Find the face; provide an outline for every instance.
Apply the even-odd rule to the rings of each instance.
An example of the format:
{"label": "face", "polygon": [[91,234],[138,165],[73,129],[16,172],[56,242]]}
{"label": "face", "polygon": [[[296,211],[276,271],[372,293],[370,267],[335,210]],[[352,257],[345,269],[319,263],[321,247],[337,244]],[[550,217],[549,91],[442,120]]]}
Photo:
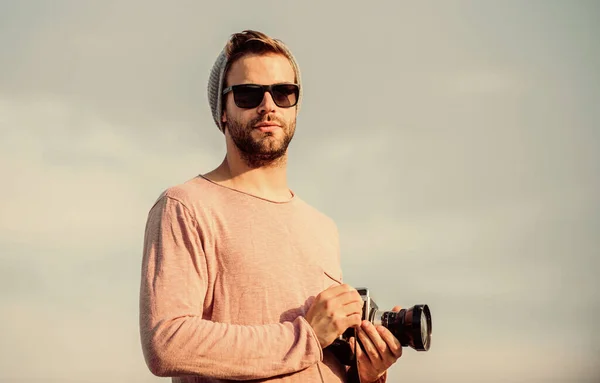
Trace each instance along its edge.
{"label": "face", "polygon": [[[271,165],[284,157],[295,132],[296,116],[296,107],[283,108],[276,105],[270,93],[265,92],[261,103],[255,108],[247,109],[238,107],[234,102],[233,93],[230,92],[224,96],[225,107],[222,118],[226,136],[231,140],[248,166],[253,168]],[[240,84],[250,84],[269,85],[279,83],[294,83],[295,77],[292,65],[285,56],[274,54],[265,55],[248,55],[239,59],[231,66],[226,79],[225,87]]]}

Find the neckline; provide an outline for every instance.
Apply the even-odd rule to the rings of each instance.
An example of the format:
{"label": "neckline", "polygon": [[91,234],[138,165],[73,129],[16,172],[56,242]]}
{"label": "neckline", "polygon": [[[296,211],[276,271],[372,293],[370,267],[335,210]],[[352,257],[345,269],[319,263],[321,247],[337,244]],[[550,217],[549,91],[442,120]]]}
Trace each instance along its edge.
{"label": "neckline", "polygon": [[198,177],[218,187],[253,198],[261,200],[267,202],[275,204],[289,204],[297,199],[296,194],[290,189],[288,189],[292,195],[287,200],[281,201],[272,200],[270,199],[253,194],[236,189],[216,182],[208,178],[201,174],[198,174]]}

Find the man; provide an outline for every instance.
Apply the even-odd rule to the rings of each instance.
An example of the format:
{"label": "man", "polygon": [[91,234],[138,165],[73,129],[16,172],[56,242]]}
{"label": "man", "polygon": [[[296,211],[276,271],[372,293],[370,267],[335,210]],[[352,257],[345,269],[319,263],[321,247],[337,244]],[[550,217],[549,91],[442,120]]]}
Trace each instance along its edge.
{"label": "man", "polygon": [[140,298],[140,327],[143,350],[148,367],[157,376],[172,377],[173,382],[218,382],[248,380],[259,382],[348,382],[347,367],[340,363],[327,347],[348,328],[355,327],[364,347],[356,350],[360,378],[362,383],[385,382],[387,369],[401,356],[402,348],[389,331],[361,321],[362,300],[356,290],[342,282],[337,227],[333,221],[304,202],[288,188],[286,177],[287,148],[294,134],[302,93],[300,73],[295,58],[283,43],[255,30],[233,35],[215,62],[209,82],[208,95],[215,123],[224,134],[227,148],[223,162],[215,169],[165,191],[150,210],[145,233]]}

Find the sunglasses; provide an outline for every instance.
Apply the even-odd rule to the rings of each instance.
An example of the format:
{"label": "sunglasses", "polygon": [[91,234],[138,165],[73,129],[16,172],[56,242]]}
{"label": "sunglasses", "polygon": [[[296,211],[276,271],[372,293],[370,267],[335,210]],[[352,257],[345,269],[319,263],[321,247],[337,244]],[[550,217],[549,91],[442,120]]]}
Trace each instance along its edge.
{"label": "sunglasses", "polygon": [[223,95],[233,91],[234,103],[240,108],[250,109],[258,107],[261,103],[264,97],[265,92],[268,92],[277,106],[283,108],[290,108],[297,104],[299,96],[299,85],[290,83],[280,83],[278,84],[268,85],[246,84],[235,85],[228,87],[223,90]]}

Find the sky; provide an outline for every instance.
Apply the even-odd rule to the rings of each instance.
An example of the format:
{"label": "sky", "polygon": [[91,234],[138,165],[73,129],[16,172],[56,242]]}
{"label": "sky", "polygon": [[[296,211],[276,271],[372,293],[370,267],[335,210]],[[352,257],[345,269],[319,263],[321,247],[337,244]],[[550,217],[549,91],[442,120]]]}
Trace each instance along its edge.
{"label": "sky", "polygon": [[389,372],[389,382],[588,383],[600,381],[600,237],[600,23],[600,3],[593,1],[375,1],[371,2],[179,1],[0,1],[0,314],[0,382],[152,383],[170,380],[152,376],[143,361],[138,330],[138,302],[143,232],[149,208],[163,190],[216,167],[224,157],[225,143],[210,114],[206,93],[209,69],[231,33],[254,28],[284,41],[293,51],[302,70],[304,97],[289,158],[289,184],[296,194],[334,219],[340,229],[343,275],[349,285],[369,287],[380,308],[428,303],[433,317],[432,347],[427,353],[408,349]]}

